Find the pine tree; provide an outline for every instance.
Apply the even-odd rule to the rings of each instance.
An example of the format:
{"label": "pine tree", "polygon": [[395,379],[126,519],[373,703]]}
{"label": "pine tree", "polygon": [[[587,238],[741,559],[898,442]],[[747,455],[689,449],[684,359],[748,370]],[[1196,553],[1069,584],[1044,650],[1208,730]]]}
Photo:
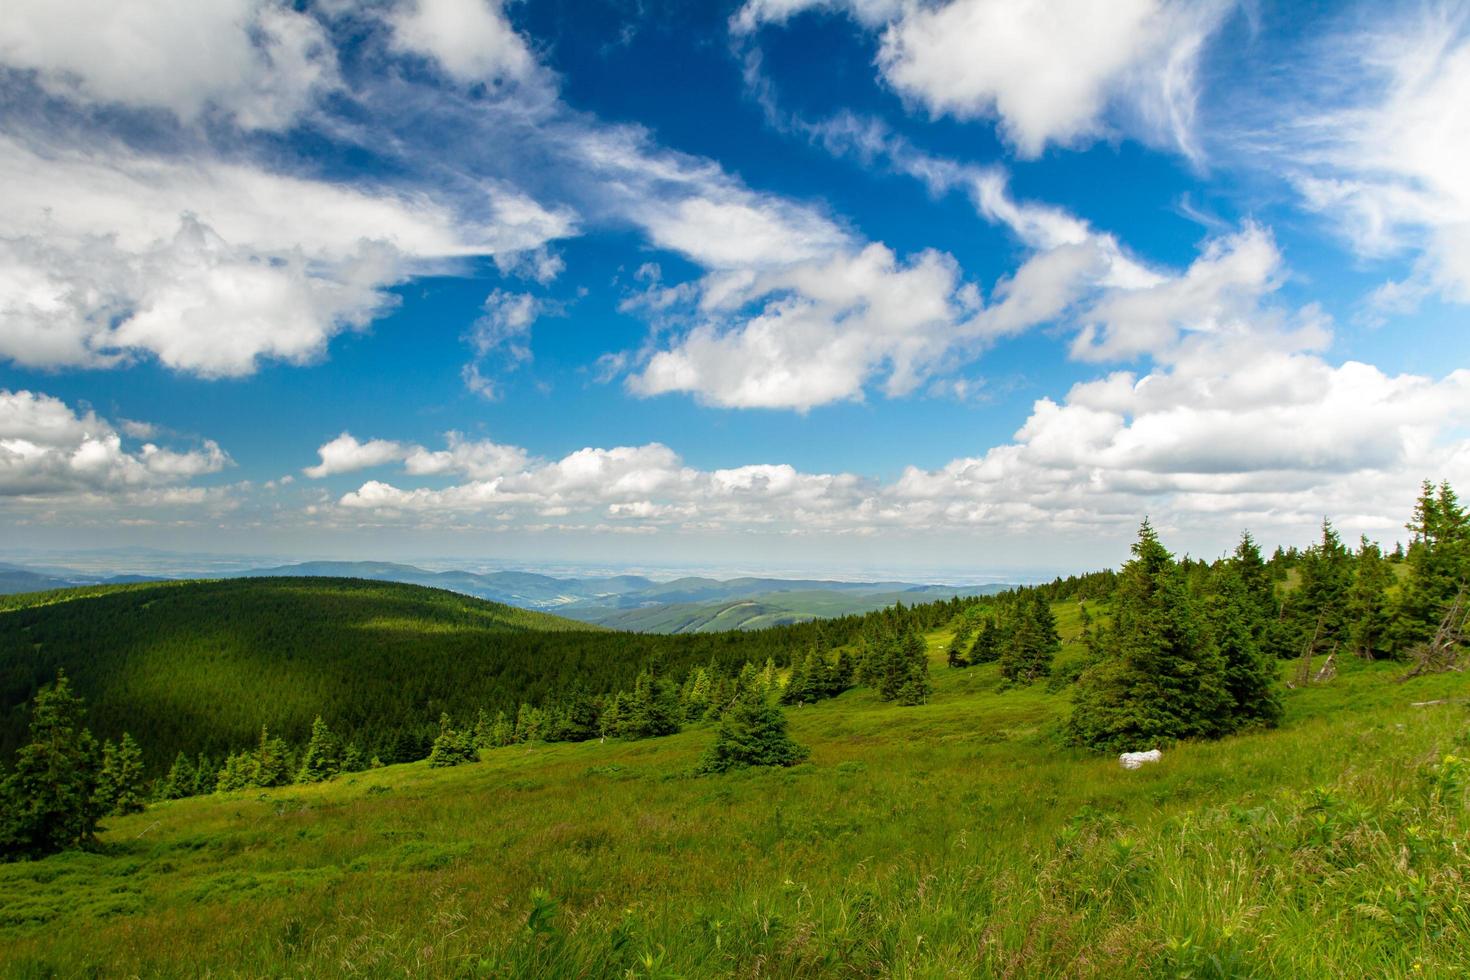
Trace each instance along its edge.
{"label": "pine tree", "polygon": [[830,673],[831,683],[829,696],[834,697],[849,689],[854,683],[856,667],[854,660],[847,650],[843,649],[839,653],[837,660]]}
{"label": "pine tree", "polygon": [[1261,648],[1260,639],[1264,632],[1258,596],[1253,596],[1246,580],[1250,572],[1248,562],[1243,566],[1232,560],[1223,563],[1213,577],[1211,592],[1205,600],[1205,612],[1215,645],[1224,664],[1229,720],[1223,731],[1257,724],[1273,726],[1280,722],[1282,709],[1277,682],[1277,661]]}
{"label": "pine tree", "polygon": [[1278,602],[1276,596],[1276,586],[1270,568],[1263,559],[1260,550],[1249,531],[1244,531],[1230,559],[1233,568],[1242,586],[1247,599],[1255,609],[1253,616],[1253,631],[1257,633],[1257,640],[1261,639],[1267,626],[1278,615]]}
{"label": "pine tree", "polygon": [[1061,647],[1055,619],[1043,593],[1033,590],[1029,596],[1014,605],[1011,610],[1012,628],[1008,641],[999,651],[1000,673],[1008,680],[1018,683],[1030,683],[1051,673],[1053,659]]}
{"label": "pine tree", "polygon": [[181,750],[177,755],[161,786],[161,798],[166,799],[178,799],[194,795],[197,791],[197,775],[194,767],[187,755]]}
{"label": "pine tree", "polygon": [[1390,631],[1392,624],[1392,611],[1387,590],[1393,581],[1393,572],[1378,546],[1363,536],[1360,542],[1352,583],[1347,599],[1348,631],[1352,648],[1357,655],[1366,659],[1378,659],[1392,656]]}
{"label": "pine tree", "polygon": [[754,689],[742,694],[722,719],[714,742],[697,768],[700,773],[719,773],[750,766],[791,766],[807,758],[808,750],[790,739],[784,714],[770,699]]}
{"label": "pine tree", "polygon": [[807,677],[805,671],[805,662],[800,658],[793,658],[791,671],[786,684],[781,693],[780,703],[788,705],[806,702],[809,698],[809,690]]}
{"label": "pine tree", "polygon": [[490,730],[489,745],[493,747],[503,747],[514,743],[514,727],[503,710],[498,712]]}
{"label": "pine tree", "polygon": [[253,774],[254,766],[249,752],[232,752],[226,758],[218,772],[215,782],[216,790],[220,792],[229,792],[244,789],[253,785]]}
{"label": "pine tree", "polygon": [[144,794],[144,769],[141,749],[129,733],[123,732],[114,757],[114,768],[112,776],[112,804],[110,812],[118,816],[142,811],[145,807]]}
{"label": "pine tree", "polygon": [[481,707],[477,710],[476,720],[473,731],[477,747],[487,748],[492,746],[491,738],[492,722],[485,708]]}
{"label": "pine tree", "polygon": [[1134,556],[1120,573],[1113,609],[1113,623],[1100,640],[1100,660],[1085,670],[1078,682],[1074,709],[1068,724],[1069,737],[1076,743],[1107,749],[1149,748],[1159,740],[1215,736],[1229,728],[1230,697],[1226,687],[1225,664],[1201,618],[1177,565],[1146,520],[1132,549]]}
{"label": "pine tree", "polygon": [[105,740],[101,746],[100,764],[93,796],[93,802],[98,813],[102,815],[112,815],[119,790],[118,783],[119,776],[118,772],[117,745],[110,740]]}
{"label": "pine tree", "polygon": [[206,795],[215,792],[218,771],[219,767],[215,765],[209,756],[201,752],[198,756],[195,766],[195,780],[194,795]]}
{"label": "pine tree", "polygon": [[1434,635],[1457,596],[1470,585],[1470,523],[1452,488],[1445,482],[1437,489],[1426,480],[1408,529],[1412,536],[1406,559],[1409,574],[1394,610],[1392,637],[1396,651],[1404,652]]}
{"label": "pine tree", "polygon": [[83,725],[84,709],[82,699],[73,694],[67,676],[59,671],[55,683],[39,690],[32,704],[28,743],[16,752],[13,771],[0,784],[0,853],[35,856],[56,852],[92,840],[101,814],[94,799],[100,766],[97,742]]}
{"label": "pine tree", "polygon": [[441,713],[438,736],[434,739],[428,759],[428,765],[432,768],[449,767],[471,762],[478,761],[478,754],[474,745],[473,732],[468,730],[461,732],[454,729],[450,716],[446,713]]}
{"label": "pine tree", "polygon": [[363,771],[368,768],[368,762],[363,753],[356,742],[351,742],[345,749],[342,756],[341,771],[348,773],[355,773]]}
{"label": "pine tree", "polygon": [[696,721],[703,719],[710,709],[711,699],[711,689],[710,670],[704,667],[699,667],[690,674],[681,697],[685,720]]}
{"label": "pine tree", "polygon": [[951,668],[961,668],[969,666],[970,662],[966,656],[973,642],[974,622],[967,617],[962,619],[955,631],[947,648],[946,655],[947,665]]}
{"label": "pine tree", "polygon": [[926,643],[916,629],[910,629],[905,632],[896,651],[901,672],[901,679],[893,699],[901,705],[912,706],[927,703],[932,693],[932,682],[930,678]]}
{"label": "pine tree", "polygon": [[271,736],[263,725],[256,750],[247,767],[247,786],[263,788],[277,787],[288,784],[291,780],[289,749],[283,739]]}
{"label": "pine tree", "polygon": [[1001,639],[996,614],[985,617],[977,633],[968,656],[969,664],[980,664],[996,662],[1000,657]]}
{"label": "pine tree", "polygon": [[308,783],[321,782],[339,774],[343,768],[340,742],[330,730],[319,714],[313,722],[310,738],[305,750],[297,778],[297,782]]}

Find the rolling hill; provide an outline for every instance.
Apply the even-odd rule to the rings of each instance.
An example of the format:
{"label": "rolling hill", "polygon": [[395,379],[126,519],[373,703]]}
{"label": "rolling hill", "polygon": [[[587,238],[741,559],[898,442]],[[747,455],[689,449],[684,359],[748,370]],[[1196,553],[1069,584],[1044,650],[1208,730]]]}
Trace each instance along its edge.
{"label": "rolling hill", "polygon": [[471,721],[478,710],[515,712],[520,702],[542,703],[579,689],[593,695],[631,687],[638,672],[653,662],[678,677],[695,664],[786,661],[792,651],[806,651],[819,629],[839,641],[858,627],[853,618],[757,631],[678,636],[620,633],[569,619],[420,586],[355,579],[266,577],[101,586],[0,597],[0,758],[8,758],[23,737],[28,720],[22,706],[63,668],[88,702],[94,732],[111,739],[129,730],[141,739],[150,771],[164,769],[178,751],[219,755],[254,742],[263,724],[290,741],[303,740],[317,714],[369,753],[390,759],[422,756],[443,712]]}
{"label": "rolling hill", "polygon": [[[793,736],[812,751],[805,765],[697,778],[692,768],[714,735],[708,724],[650,741],[512,746],[484,751],[482,763],[435,771],[420,762],[341,777],[328,783],[179,800],[109,820],[99,848],[0,867],[0,973],[9,976],[122,976],[707,977],[1463,977],[1470,940],[1465,751],[1470,681],[1456,672],[1395,683],[1404,666],[1346,658],[1335,680],[1287,692],[1281,729],[1165,748],[1162,762],[1128,773],[1113,759],[1059,746],[1054,732],[1070,701],[1067,693],[1004,685],[993,665],[946,671],[943,630],[927,637],[937,687],[931,704],[911,709],[880,701],[866,688],[788,713]],[[1069,657],[1077,656],[1075,615],[1058,606]]]}

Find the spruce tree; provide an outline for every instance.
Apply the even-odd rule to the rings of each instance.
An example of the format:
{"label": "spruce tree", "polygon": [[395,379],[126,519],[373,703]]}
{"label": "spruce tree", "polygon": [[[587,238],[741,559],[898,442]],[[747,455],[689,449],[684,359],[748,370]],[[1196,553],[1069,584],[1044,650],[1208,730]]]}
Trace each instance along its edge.
{"label": "spruce tree", "polygon": [[1017,604],[1013,610],[1014,625],[1009,642],[999,652],[1000,673],[1008,680],[1018,683],[1029,683],[1050,674],[1054,658],[1061,646],[1054,616],[1042,592],[1032,591],[1028,597]]}
{"label": "spruce tree", "polygon": [[472,731],[461,732],[454,729],[450,716],[446,713],[441,713],[438,735],[434,739],[428,759],[428,765],[432,768],[450,767],[479,760],[474,744]]}
{"label": "spruce tree", "polygon": [[1073,712],[1067,726],[1070,738],[1077,743],[1104,749],[1140,749],[1153,747],[1160,740],[1215,736],[1229,729],[1231,707],[1223,663],[1175,562],[1146,520],[1132,549],[1134,557],[1123,567],[1113,602],[1113,625],[1101,636],[1099,661],[1086,669],[1079,679]]}
{"label": "spruce tree", "polygon": [[202,752],[198,756],[195,766],[195,780],[194,795],[206,795],[214,792],[216,788],[216,782],[219,767],[215,765],[209,756]]}
{"label": "spruce tree", "polygon": [[115,803],[119,793],[118,750],[117,745],[110,740],[105,740],[101,746],[100,762],[93,799],[97,812],[102,815],[109,815],[113,813]]}
{"label": "spruce tree", "polygon": [[58,672],[55,683],[39,690],[32,704],[28,743],[16,752],[13,771],[0,784],[0,853],[38,857],[91,841],[101,814],[95,801],[100,762],[96,740],[83,725],[84,704],[74,693],[64,672]]}
{"label": "spruce tree", "polygon": [[178,799],[194,795],[197,791],[196,785],[197,779],[195,768],[186,754],[181,750],[177,755],[161,786],[161,798],[166,799]]}
{"label": "spruce tree", "polygon": [[932,682],[930,678],[926,643],[916,629],[909,629],[904,635],[898,649],[898,661],[901,666],[902,677],[893,699],[901,705],[912,706],[927,703],[932,693]]}
{"label": "spruce tree", "polygon": [[1283,714],[1277,682],[1277,660],[1262,649],[1259,597],[1253,596],[1247,582],[1248,564],[1244,569],[1233,560],[1223,563],[1213,576],[1211,592],[1205,600],[1205,612],[1214,643],[1224,664],[1229,719],[1221,732],[1254,725],[1275,726]]}
{"label": "spruce tree", "polygon": [[477,710],[476,720],[473,730],[477,747],[484,748],[492,747],[491,736],[492,722],[485,708],[481,707]]}
{"label": "spruce tree", "polygon": [[1449,484],[1444,483],[1437,489],[1426,480],[1408,529],[1412,536],[1406,559],[1409,572],[1395,607],[1392,633],[1395,649],[1402,653],[1433,636],[1459,593],[1470,586],[1470,521]]}
{"label": "spruce tree", "polygon": [[514,727],[503,710],[498,712],[495,719],[490,728],[489,745],[493,747],[503,747],[514,743]]}
{"label": "spruce tree", "polygon": [[262,788],[276,787],[288,784],[291,780],[289,749],[283,739],[269,735],[267,728],[263,725],[257,747],[246,768],[247,785]]}
{"label": "spruce tree", "polygon": [[955,631],[947,648],[946,655],[947,665],[951,668],[962,668],[970,665],[967,655],[973,641],[974,627],[973,621],[967,617],[962,619]]}
{"label": "spruce tree", "polygon": [[976,635],[968,656],[969,664],[980,664],[996,662],[1000,657],[1001,638],[996,615],[990,615],[985,617]]}
{"label": "spruce tree", "polygon": [[303,755],[297,781],[304,783],[322,782],[337,775],[342,771],[342,758],[340,742],[330,730],[319,714],[313,722],[310,738]]}
{"label": "spruce tree", "polygon": [[1384,558],[1380,548],[1362,536],[1347,601],[1348,632],[1352,649],[1356,655],[1366,659],[1381,659],[1392,655],[1391,637],[1392,613],[1388,590],[1394,579],[1392,568]]}
{"label": "spruce tree", "polygon": [[144,794],[144,769],[141,748],[128,732],[124,732],[116,750],[112,780],[112,804],[110,812],[118,816],[142,811],[145,807]]}
{"label": "spruce tree", "polygon": [[356,742],[352,742],[344,749],[342,757],[341,770],[347,773],[355,773],[363,771],[368,768],[368,761]]}
{"label": "spruce tree", "polygon": [[714,742],[696,770],[702,773],[719,773],[750,766],[791,766],[806,758],[809,752],[790,738],[784,713],[767,697],[754,689],[743,693],[723,716]]}
{"label": "spruce tree", "polygon": [[793,658],[791,671],[786,684],[781,694],[780,703],[788,705],[806,702],[809,698],[808,680],[805,671],[805,662],[799,658]]}

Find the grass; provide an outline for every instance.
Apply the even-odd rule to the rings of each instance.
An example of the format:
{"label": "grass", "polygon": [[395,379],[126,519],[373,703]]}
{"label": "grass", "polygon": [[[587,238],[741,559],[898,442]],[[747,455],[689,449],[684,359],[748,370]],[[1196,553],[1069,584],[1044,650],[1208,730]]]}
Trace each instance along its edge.
{"label": "grass", "polygon": [[866,689],[788,712],[794,737],[813,748],[810,762],[792,769],[695,778],[688,774],[714,733],[707,727],[652,741],[522,746],[485,752],[482,764],[446,770],[398,765],[315,786],[171,802],[109,823],[98,851],[0,867],[0,974],[7,976],[617,976],[1176,977],[1458,976],[1470,969],[1470,892],[1465,785],[1468,723],[1465,701],[1415,708],[1409,702],[1470,696],[1459,674],[1393,682],[1400,668],[1348,660],[1332,683],[1288,694],[1282,729],[1166,749],[1162,763],[1136,771],[1056,744],[1053,731],[1068,702],[1040,685],[1007,691],[992,666],[952,672],[941,665],[947,635],[930,636],[937,688],[932,704],[912,709],[879,703]]}

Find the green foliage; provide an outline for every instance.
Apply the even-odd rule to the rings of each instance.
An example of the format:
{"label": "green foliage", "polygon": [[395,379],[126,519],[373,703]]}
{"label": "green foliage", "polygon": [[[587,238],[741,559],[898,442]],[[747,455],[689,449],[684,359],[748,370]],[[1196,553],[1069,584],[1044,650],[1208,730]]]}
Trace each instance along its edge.
{"label": "green foliage", "polygon": [[1396,649],[1405,651],[1433,636],[1457,596],[1470,585],[1470,520],[1450,485],[1444,482],[1437,488],[1425,481],[1412,520],[1407,526],[1412,536],[1406,559],[1409,573],[1394,612],[1392,631]]}
{"label": "green foliage", "polygon": [[1355,563],[1352,585],[1347,596],[1348,635],[1354,653],[1367,659],[1389,658],[1394,653],[1391,643],[1392,613],[1389,591],[1394,582],[1393,568],[1383,556],[1380,548],[1365,537],[1361,540]]}
{"label": "green foliage", "polygon": [[159,787],[158,795],[163,799],[178,799],[197,794],[197,777],[195,767],[186,753],[180,751]]}
{"label": "green foliage", "polygon": [[1042,592],[1028,590],[1001,608],[1000,635],[997,639],[1000,674],[1013,683],[1030,683],[1051,673],[1053,659],[1061,646],[1055,618]]}
{"label": "green foliage", "polygon": [[810,751],[791,740],[788,733],[786,717],[780,709],[758,690],[751,690],[743,694],[721,720],[715,741],[701,761],[697,771],[704,773],[722,773],[733,769],[757,766],[791,766],[805,759]]}
{"label": "green foliage", "polygon": [[1160,741],[1219,736],[1235,725],[1224,661],[1177,564],[1146,520],[1132,549],[1134,557],[1122,570],[1113,604],[1113,623],[1100,638],[1100,659],[1079,677],[1074,711],[1068,725],[1068,736],[1076,743],[1102,749],[1147,749]]}
{"label": "green foliage", "polygon": [[975,665],[995,662],[999,659],[1001,647],[1001,634],[996,615],[988,615],[983,619],[967,657],[968,664]]}
{"label": "green foliage", "polygon": [[897,606],[892,617],[870,623],[863,636],[863,649],[856,672],[857,681],[875,687],[881,699],[909,706],[926,703],[932,691],[926,644],[914,622],[906,616],[903,606]]}
{"label": "green foliage", "polygon": [[125,731],[118,745],[108,741],[103,744],[102,759],[94,799],[98,812],[109,815],[123,815],[144,810],[144,793],[142,755],[139,746]]}
{"label": "green foliage", "polygon": [[[1468,833],[1466,675],[1451,673],[1396,683],[1401,666],[1346,658],[1334,682],[1283,692],[1287,715],[1279,729],[1175,746],[1158,765],[1126,773],[1114,761],[1058,746],[1050,734],[1069,704],[1039,684],[1002,690],[996,666],[934,671],[935,695],[926,708],[902,708],[865,689],[785,713],[792,739],[812,750],[806,764],[689,779],[717,732],[703,725],[657,741],[529,745],[470,766],[431,770],[421,761],[318,784],[169,803],[105,822],[98,848],[0,866],[0,976],[100,976],[751,977],[1459,977],[1470,938],[1470,887],[1463,870]],[[1055,605],[1065,643],[1057,671],[1075,654],[1075,600]],[[925,631],[933,665],[942,664],[949,632]]]}
{"label": "green foliage", "polygon": [[282,786],[292,781],[290,750],[284,739],[269,734],[268,726],[261,726],[255,749],[231,753],[227,756],[216,777],[215,789],[222,792]]}
{"label": "green foliage", "polygon": [[98,745],[84,724],[84,702],[72,692],[70,679],[61,671],[54,683],[39,690],[31,706],[28,743],[17,752],[13,771],[0,784],[0,854],[6,857],[43,855],[88,842],[96,831],[98,818],[106,812],[105,802],[97,799],[100,764]]}
{"label": "green foliage", "polygon": [[444,768],[479,761],[479,755],[472,730],[460,731],[453,728],[449,714],[443,714],[440,719],[439,732],[434,741],[428,760],[429,768]]}
{"label": "green foliage", "polygon": [[[0,598],[0,759],[10,758],[25,739],[23,706],[61,667],[88,702],[91,730],[116,740],[125,729],[140,737],[147,773],[163,777],[179,753],[208,756],[207,780],[224,768],[229,756],[251,749],[262,723],[294,746],[306,743],[318,715],[341,740],[390,762],[423,759],[430,751],[440,712],[472,720],[480,710],[514,716],[523,702],[550,712],[534,733],[536,739],[591,736],[601,730],[590,722],[593,700],[633,687],[639,674],[656,662],[662,677],[678,683],[700,665],[733,673],[744,663],[787,665],[794,651],[841,648],[854,642],[867,619],[892,620],[891,611],[747,632],[672,636],[618,633],[435,589],[373,581],[320,578],[271,578],[98,587]],[[952,599],[904,609],[903,617],[922,629],[937,628],[982,599]],[[567,706],[568,693],[581,691],[586,698]]]}
{"label": "green foliage", "polygon": [[320,782],[338,775],[344,768],[340,741],[319,715],[313,723],[310,739],[303,753],[297,777],[298,782]]}

